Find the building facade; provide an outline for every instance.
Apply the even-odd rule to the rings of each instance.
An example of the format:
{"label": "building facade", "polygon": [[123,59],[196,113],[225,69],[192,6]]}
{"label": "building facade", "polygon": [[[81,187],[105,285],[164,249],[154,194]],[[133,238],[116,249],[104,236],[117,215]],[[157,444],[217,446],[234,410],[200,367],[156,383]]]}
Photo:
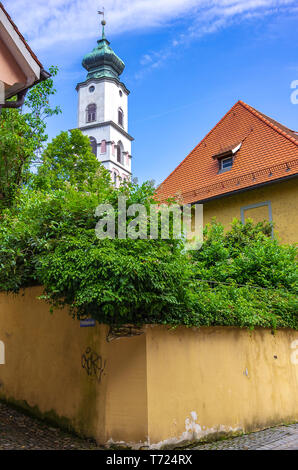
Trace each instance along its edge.
{"label": "building facade", "polygon": [[201,203],[204,207],[204,224],[210,223],[214,218],[228,229],[235,217],[243,222],[251,218],[255,223],[266,220],[274,223],[273,235],[283,243],[298,243],[298,134],[243,102],[239,100],[184,160],[180,164],[159,187],[158,196],[162,200],[175,196],[185,204]]}
{"label": "building facade", "polygon": [[78,127],[84,135],[88,136],[94,153],[100,162],[110,171],[113,182],[118,186],[121,181],[131,179],[131,144],[133,139],[128,132],[128,97],[130,92],[120,80],[120,76],[125,68],[125,64],[114,52],[105,36],[105,21],[103,21],[102,37],[93,51],[85,56],[82,65],[88,72],[86,80],[77,85],[78,99]]}

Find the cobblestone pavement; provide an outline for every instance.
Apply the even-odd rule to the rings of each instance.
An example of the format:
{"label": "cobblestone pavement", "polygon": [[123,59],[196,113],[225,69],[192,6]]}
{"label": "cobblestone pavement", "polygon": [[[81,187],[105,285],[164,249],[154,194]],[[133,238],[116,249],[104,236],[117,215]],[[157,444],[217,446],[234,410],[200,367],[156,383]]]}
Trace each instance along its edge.
{"label": "cobblestone pavement", "polygon": [[59,429],[51,427],[39,420],[30,417],[6,405],[0,403],[0,451],[3,450],[89,450],[102,449],[93,441],[85,440],[64,432]]}
{"label": "cobblestone pavement", "polygon": [[[102,450],[102,447],[98,447],[94,441],[82,439],[52,427],[36,419],[30,417],[4,404],[0,403],[0,450]],[[269,429],[263,431],[212,443],[198,445],[190,450],[282,450],[298,450],[298,424],[294,424],[287,426],[281,426]]]}
{"label": "cobblestone pavement", "polygon": [[249,434],[207,444],[202,444],[193,448],[197,450],[298,450],[298,423],[286,426],[280,426]]}

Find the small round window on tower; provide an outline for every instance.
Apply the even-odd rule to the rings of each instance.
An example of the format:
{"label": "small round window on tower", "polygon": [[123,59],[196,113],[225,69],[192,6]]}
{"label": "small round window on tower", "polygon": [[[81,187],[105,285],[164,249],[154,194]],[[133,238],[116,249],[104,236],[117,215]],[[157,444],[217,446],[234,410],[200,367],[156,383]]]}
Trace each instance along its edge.
{"label": "small round window on tower", "polygon": [[95,86],[90,86],[89,88],[89,92],[92,93],[95,91]]}
{"label": "small round window on tower", "polygon": [[124,96],[123,95],[123,93],[120,89],[119,92],[120,97]]}

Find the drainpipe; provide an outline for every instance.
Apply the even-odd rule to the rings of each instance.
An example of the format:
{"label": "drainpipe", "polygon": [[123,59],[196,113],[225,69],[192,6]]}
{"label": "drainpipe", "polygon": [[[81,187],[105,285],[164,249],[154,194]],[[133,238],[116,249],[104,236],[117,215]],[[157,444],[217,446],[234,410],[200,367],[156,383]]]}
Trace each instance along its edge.
{"label": "drainpipe", "polygon": [[0,104],[0,109],[8,109],[6,108],[12,109],[16,109],[22,107],[24,103],[26,94],[27,94],[27,90],[23,90],[23,91],[17,94],[17,100],[15,101],[5,101],[5,103],[1,105]]}

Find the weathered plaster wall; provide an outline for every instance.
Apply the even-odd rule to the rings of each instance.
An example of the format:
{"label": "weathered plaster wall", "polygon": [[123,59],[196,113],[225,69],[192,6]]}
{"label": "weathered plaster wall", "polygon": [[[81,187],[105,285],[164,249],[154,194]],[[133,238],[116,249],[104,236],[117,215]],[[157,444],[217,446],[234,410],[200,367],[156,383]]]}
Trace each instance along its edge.
{"label": "weathered plaster wall", "polygon": [[269,330],[246,331],[234,328],[170,329],[160,326],[146,326],[143,335],[107,342],[108,327],[99,325],[94,328],[80,328],[79,322],[71,318],[66,310],[50,314],[48,305],[36,298],[42,290],[34,287],[17,296],[0,294],[0,344],[5,346],[5,364],[0,364],[0,397],[83,434],[97,439],[99,443],[123,441],[137,446],[148,443],[157,447],[200,438],[213,433],[247,431],[298,419],[297,387],[298,383],[298,332],[290,330],[277,331],[273,336]]}
{"label": "weathered plaster wall", "polygon": [[5,365],[0,365],[0,397],[18,405],[29,408],[34,412],[84,435],[93,437],[102,443],[112,437],[118,440],[122,438],[129,441],[146,440],[147,434],[145,335],[110,343],[106,341],[108,327],[99,325],[94,328],[80,328],[80,323],[69,315],[67,311],[56,311],[52,316],[49,311],[49,305],[37,299],[41,292],[41,288],[32,288],[17,296],[0,294],[0,340],[5,344]]}
{"label": "weathered plaster wall", "polygon": [[138,443],[147,441],[148,431],[147,379],[146,356],[146,335],[127,338],[123,338],[109,343],[108,368],[108,380],[106,400],[106,433],[107,439],[113,442],[121,441]]}
{"label": "weathered plaster wall", "polygon": [[298,419],[298,368],[293,355],[294,341],[298,339],[298,333],[290,330],[279,331],[273,336],[269,330],[258,330],[250,332],[236,328],[211,328],[166,330],[163,326],[147,327],[147,376],[148,398],[148,420],[150,443],[162,445],[187,439],[199,439],[211,433],[249,431],[284,422],[289,422]]}
{"label": "weathered plaster wall", "polygon": [[[279,238],[282,243],[298,243],[298,180],[296,178],[287,181],[266,186],[262,188],[252,190],[211,201],[204,204],[204,224],[210,223],[213,217],[214,217],[228,229],[232,221],[235,217],[241,220],[241,208],[252,205],[270,201],[272,209],[272,216],[275,227],[274,233]],[[265,206],[245,211],[245,218],[251,218],[258,222],[266,218],[268,221],[268,207]]]}

